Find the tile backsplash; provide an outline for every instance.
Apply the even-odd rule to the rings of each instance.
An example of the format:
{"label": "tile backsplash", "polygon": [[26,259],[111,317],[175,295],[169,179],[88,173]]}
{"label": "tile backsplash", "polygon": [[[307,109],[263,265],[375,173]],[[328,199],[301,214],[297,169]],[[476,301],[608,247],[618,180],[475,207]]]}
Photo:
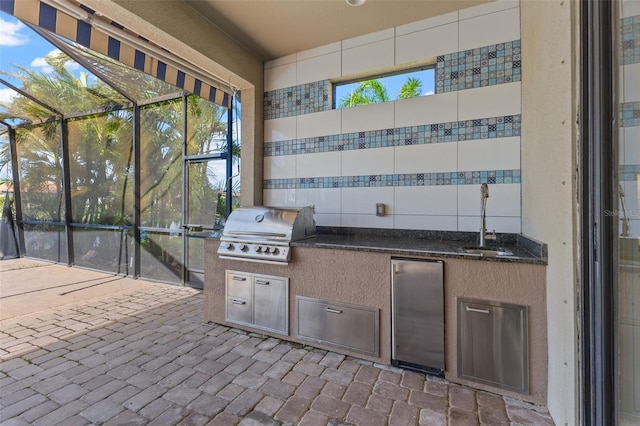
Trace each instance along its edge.
{"label": "tile backsplash", "polygon": [[[264,168],[264,204],[283,206],[315,204],[317,224],[322,226],[477,231],[480,225],[480,183],[488,183],[490,194],[487,206],[487,227],[498,232],[521,232],[520,169],[521,86],[520,11],[518,1],[500,0],[494,2],[362,36],[274,60],[265,64],[264,117],[265,121]],[[364,73],[375,74],[416,61],[432,64],[436,72],[435,93],[427,96],[344,109],[332,109],[332,81]],[[385,203],[386,216],[376,216],[375,203]]]}

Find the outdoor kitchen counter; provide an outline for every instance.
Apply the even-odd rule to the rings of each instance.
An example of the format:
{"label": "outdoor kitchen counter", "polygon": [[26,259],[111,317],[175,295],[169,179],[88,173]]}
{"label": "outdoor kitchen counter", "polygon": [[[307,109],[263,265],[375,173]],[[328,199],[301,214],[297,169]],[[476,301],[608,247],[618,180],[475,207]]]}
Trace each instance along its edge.
{"label": "outdoor kitchen counter", "polygon": [[[472,244],[476,235],[440,234],[394,231],[387,235],[374,232],[365,235],[359,230],[348,236],[346,231],[340,234],[318,227],[318,236],[292,243],[291,260],[288,264],[257,263],[239,259],[221,258],[217,252],[221,240],[212,238],[205,240],[205,278],[204,289],[205,307],[204,320],[273,336],[303,344],[311,344],[298,334],[298,297],[311,298],[377,310],[379,317],[379,355],[369,355],[326,344],[310,343],[315,346],[383,364],[391,364],[391,262],[394,257],[444,261],[445,341],[445,373],[448,380],[491,392],[540,404],[546,403],[547,375],[546,266],[545,245],[532,242],[533,249],[524,249],[530,241],[516,235],[500,235],[497,245],[514,250],[515,257],[507,258],[492,258],[460,253],[459,249]],[[529,315],[529,342],[530,392],[525,395],[461,379],[457,371],[457,302],[460,297],[488,300],[527,306]],[[275,333],[227,321],[225,316],[227,296],[225,289],[225,277],[228,271],[288,279],[288,333]],[[535,256],[536,243],[541,255]]]}
{"label": "outdoor kitchen counter", "polygon": [[314,237],[292,243],[292,246],[301,247],[321,248],[365,251],[370,252],[378,252],[402,256],[428,256],[434,258],[462,258],[489,261],[542,264],[547,265],[546,245],[519,234],[500,234],[497,243],[491,242],[486,245],[490,248],[498,247],[510,250],[514,255],[502,256],[487,256],[464,252],[464,247],[474,246],[477,239],[477,233],[452,233],[419,231],[413,235],[400,231],[393,231],[382,233],[367,232],[361,233],[356,231],[349,233],[320,233]]}

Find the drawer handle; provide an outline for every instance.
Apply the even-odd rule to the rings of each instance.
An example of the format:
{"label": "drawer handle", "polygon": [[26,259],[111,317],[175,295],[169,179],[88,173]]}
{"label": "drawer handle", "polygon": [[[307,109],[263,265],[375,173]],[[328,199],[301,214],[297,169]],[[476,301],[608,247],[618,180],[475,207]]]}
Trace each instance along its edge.
{"label": "drawer handle", "polygon": [[338,314],[340,314],[344,311],[341,310],[333,309],[329,307],[327,307],[325,308],[326,312],[328,312]]}
{"label": "drawer handle", "polygon": [[234,276],[233,279],[235,281],[246,281],[246,277],[238,276]]}
{"label": "drawer handle", "polygon": [[246,303],[246,301],[244,301],[236,299],[232,299],[232,303],[240,305],[245,305]]}
{"label": "drawer handle", "polygon": [[467,306],[465,308],[467,312],[473,312],[487,314],[491,314],[490,309],[482,309],[474,308]]}
{"label": "drawer handle", "polygon": [[263,280],[255,280],[256,284],[263,285],[269,285],[270,283],[269,281]]}

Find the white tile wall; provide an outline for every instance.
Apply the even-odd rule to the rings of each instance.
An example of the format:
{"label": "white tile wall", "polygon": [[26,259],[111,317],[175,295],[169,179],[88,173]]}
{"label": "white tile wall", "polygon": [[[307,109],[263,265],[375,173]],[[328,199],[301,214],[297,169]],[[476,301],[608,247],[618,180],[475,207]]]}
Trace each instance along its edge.
{"label": "white tile wall", "polygon": [[452,122],[457,121],[458,95],[455,91],[447,93],[437,94],[427,96],[423,96],[414,98],[395,101],[395,127],[403,127],[428,124]]}
{"label": "white tile wall", "polygon": [[295,139],[297,134],[297,125],[296,127],[297,120],[295,116],[289,117],[279,118],[265,121],[264,126],[264,139],[265,143],[277,141],[290,140]]}
{"label": "white tile wall", "polygon": [[640,164],[640,127],[634,126],[636,127],[627,127],[622,129],[623,139],[623,148],[624,156],[620,164]]}
{"label": "white tile wall", "polygon": [[395,214],[393,205],[394,199],[394,187],[370,188],[364,188],[342,188],[341,199],[341,204],[342,212],[347,214],[376,215],[376,203],[385,203],[386,217]]}
{"label": "white tile wall", "polygon": [[395,173],[450,172],[457,170],[457,149],[458,143],[451,142],[445,143],[434,143],[418,145],[401,146],[395,147],[395,158],[394,169]]}
{"label": "white tile wall", "polygon": [[428,230],[453,231],[457,231],[457,216],[442,216],[420,215],[395,215],[394,226],[395,229],[405,229]]}
{"label": "white tile wall", "polygon": [[336,227],[341,226],[341,214],[335,214],[315,213],[314,217],[317,226]]}
{"label": "white tile wall", "polygon": [[296,61],[302,61],[310,59],[316,57],[327,55],[332,53],[341,52],[342,48],[342,42],[337,42],[311,49],[299,52],[297,52],[296,57]]}
{"label": "white tile wall", "polygon": [[264,91],[270,91],[293,86],[296,85],[297,78],[296,75],[297,66],[295,62],[280,65],[269,68],[265,68],[264,75]]}
{"label": "white tile wall", "polygon": [[318,56],[303,60],[299,60],[297,63],[297,85],[328,79],[333,78],[341,73],[341,62],[342,56],[340,51]]}
{"label": "white tile wall", "polygon": [[504,138],[487,139],[463,141],[458,143],[458,171],[464,171],[515,169],[520,169],[520,137],[510,137]]}
{"label": "white tile wall", "polygon": [[636,102],[640,101],[640,62],[635,64],[629,64],[624,66],[623,69],[624,78],[623,83],[624,84],[623,97],[624,97],[623,102]]}
{"label": "white tile wall", "polygon": [[458,51],[458,22],[447,24],[407,34],[396,38],[396,64],[402,64],[415,61],[420,61],[440,55]]}
{"label": "white tile wall", "polygon": [[394,172],[394,147],[388,147],[382,148],[363,150],[351,150],[342,152],[342,176],[364,175],[377,174],[390,174]]}
{"label": "white tile wall", "polygon": [[636,16],[640,15],[640,2],[637,0],[622,0],[622,10],[621,17],[623,18],[632,16]]}
{"label": "white tile wall", "polygon": [[459,91],[458,98],[459,120],[467,120],[482,117],[493,117],[517,114],[521,113],[521,82],[509,83]]}
{"label": "white tile wall", "polygon": [[[358,74],[379,72],[404,63],[425,63],[439,55],[520,39],[520,12],[518,0],[498,0],[467,9],[323,46],[265,63],[265,91],[274,90],[327,79],[331,80]],[[264,190],[264,203],[274,205],[316,205],[316,224],[327,226],[478,231],[480,220],[480,185],[374,187]],[[517,82],[378,104],[265,121],[265,143],[381,129],[408,127],[517,114],[521,113],[521,83]],[[520,137],[341,151],[265,158],[265,179],[442,172],[477,170],[520,169]],[[490,196],[487,206],[487,226],[500,232],[521,232],[520,184],[489,184]],[[630,129],[625,135],[625,158],[640,157],[639,135]],[[624,84],[640,87],[640,70],[625,66]],[[387,216],[375,217],[375,203],[386,203]],[[633,182],[633,203],[638,204],[637,185]]]}
{"label": "white tile wall", "polygon": [[447,186],[407,186],[405,187],[396,187],[395,192],[395,213],[399,215],[424,215],[455,216],[457,213],[457,191],[455,187]]}
{"label": "white tile wall", "polygon": [[394,221],[393,216],[388,216],[380,217],[372,215],[341,214],[341,226],[345,227],[366,228],[393,229]]}
{"label": "white tile wall", "polygon": [[[489,184],[489,196],[486,206],[486,214],[493,216],[506,216],[519,217],[521,213],[520,190],[520,184]],[[481,210],[480,185],[458,185],[458,215],[469,216],[480,216]]]}
{"label": "white tile wall", "polygon": [[395,102],[386,102],[376,104],[364,105],[352,108],[345,108],[334,111],[342,112],[342,133],[348,133],[361,131],[394,128],[394,114]]}
{"label": "white tile wall", "polygon": [[290,155],[292,156],[270,156],[264,158],[264,179],[277,179],[295,177],[296,165],[296,156]]}
{"label": "white tile wall", "polygon": [[341,154],[338,150],[334,152],[304,154],[296,155],[296,163],[295,176],[298,178],[309,177],[332,176],[341,176]]}
{"label": "white tile wall", "polygon": [[[521,223],[520,218],[510,217],[486,217],[486,226],[488,231],[493,232],[494,230],[498,233],[521,233]],[[458,216],[458,230],[468,232],[479,232],[481,220],[479,216]]]}
{"label": "white tile wall", "polygon": [[290,206],[296,206],[295,194],[295,190],[289,189],[268,189],[263,191],[263,204],[269,206],[283,206],[281,207]]}
{"label": "white tile wall", "polygon": [[297,122],[297,138],[303,138],[336,134],[339,134],[341,130],[341,110],[331,110],[308,114],[300,115],[296,116]]}
{"label": "white tile wall", "polygon": [[380,70],[391,67],[395,64],[394,55],[394,50],[395,42],[393,38],[388,39],[347,49],[343,49],[342,54],[342,77],[374,70]]}
{"label": "white tile wall", "polygon": [[315,206],[315,210],[316,214],[339,214],[341,211],[341,188],[307,189],[305,188],[296,190],[295,200],[295,204],[299,206],[304,206],[311,205]]}
{"label": "white tile wall", "polygon": [[519,39],[520,37],[520,8],[513,8],[497,12],[468,19],[461,19],[459,23],[459,50],[466,50]]}

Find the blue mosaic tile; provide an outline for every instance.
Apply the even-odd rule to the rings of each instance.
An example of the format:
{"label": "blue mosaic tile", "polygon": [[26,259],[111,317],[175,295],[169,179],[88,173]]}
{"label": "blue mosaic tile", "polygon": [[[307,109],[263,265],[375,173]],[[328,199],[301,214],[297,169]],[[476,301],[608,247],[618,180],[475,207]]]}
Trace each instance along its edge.
{"label": "blue mosaic tile", "polygon": [[620,119],[621,127],[635,127],[640,126],[640,102],[630,102],[626,103],[622,103],[620,109]]}
{"label": "blue mosaic tile", "polygon": [[622,49],[621,59],[623,64],[629,64],[640,63],[640,15],[623,18],[621,21],[621,30],[620,41]]}
{"label": "blue mosaic tile", "polygon": [[264,120],[300,115],[329,110],[329,90],[330,85],[328,79],[316,82],[270,91],[264,93]]}
{"label": "blue mosaic tile", "polygon": [[380,148],[386,147],[467,141],[471,140],[520,136],[521,122],[521,115],[504,116],[407,127],[367,131],[272,142],[264,144],[264,157],[339,151]]}
{"label": "blue mosaic tile", "polygon": [[519,39],[514,41],[438,56],[436,68],[436,82],[435,93],[441,93],[469,89],[513,82],[521,80],[521,44]]}
{"label": "blue mosaic tile", "polygon": [[373,175],[367,175],[332,177],[296,178],[271,179],[263,180],[264,189],[292,189],[351,188],[414,186],[470,185],[486,183],[491,184],[502,184],[521,183],[521,177],[519,168],[509,170],[472,171],[464,172],[428,173]]}

